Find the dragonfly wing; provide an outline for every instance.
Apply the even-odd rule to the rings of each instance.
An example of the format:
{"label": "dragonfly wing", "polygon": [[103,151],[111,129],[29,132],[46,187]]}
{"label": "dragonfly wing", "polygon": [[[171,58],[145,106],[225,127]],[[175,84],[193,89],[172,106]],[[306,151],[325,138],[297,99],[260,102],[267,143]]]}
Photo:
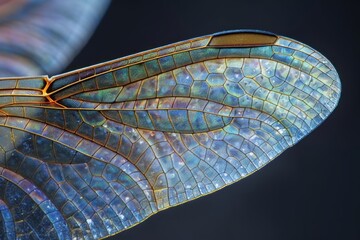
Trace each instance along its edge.
{"label": "dragonfly wing", "polygon": [[[64,235],[70,238],[98,239],[120,232],[142,221],[157,212],[216,191],[249,175],[261,168],[312,131],[334,110],[340,95],[340,81],[335,69],[324,56],[307,46],[294,40],[269,33],[254,31],[234,31],[200,37],[50,78],[32,79],[15,85],[11,93],[3,92],[3,100],[10,103],[2,107],[0,151],[0,177],[7,191],[0,192],[3,215],[8,216],[8,212],[21,212],[28,215],[9,216],[8,225],[4,225],[7,233],[13,234],[19,220],[35,218],[21,203],[10,198],[9,191],[27,196],[32,205],[49,224],[41,226],[54,230],[52,236]],[[31,93],[32,101],[21,99],[30,95],[20,93],[24,89],[23,85],[31,85],[33,90],[40,89],[39,97]],[[26,192],[19,182],[26,182],[37,195]],[[47,211],[39,202],[38,198],[52,211]],[[43,234],[38,228],[32,227],[39,235]],[[32,226],[31,220],[24,222]]]}
{"label": "dragonfly wing", "polygon": [[2,1],[0,4],[0,48],[1,53],[0,60],[0,76],[32,76],[42,74],[52,74],[57,73],[69,64],[69,63],[87,41],[106,9],[110,1],[106,0],[99,1],[93,0],[81,1],[61,0],[63,1],[45,0],[32,0],[28,1],[18,0]]}

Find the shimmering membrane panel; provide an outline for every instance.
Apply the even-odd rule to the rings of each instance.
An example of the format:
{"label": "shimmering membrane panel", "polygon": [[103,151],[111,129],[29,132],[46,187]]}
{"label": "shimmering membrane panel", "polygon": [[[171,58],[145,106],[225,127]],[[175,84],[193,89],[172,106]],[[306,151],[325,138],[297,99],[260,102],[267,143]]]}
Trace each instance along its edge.
{"label": "shimmering membrane panel", "polygon": [[266,33],[246,31],[220,34],[194,39],[71,73],[44,80],[34,79],[33,83],[12,79],[0,79],[8,86],[0,92],[1,106],[0,113],[0,182],[4,187],[0,188],[0,225],[4,230],[1,236],[12,238],[21,238],[50,235],[52,239],[100,239],[124,230],[140,222],[159,211],[210,193],[239,180],[258,170],[309,133],[325,119],[334,109],[340,96],[340,82],[334,67],[320,53],[296,41]]}

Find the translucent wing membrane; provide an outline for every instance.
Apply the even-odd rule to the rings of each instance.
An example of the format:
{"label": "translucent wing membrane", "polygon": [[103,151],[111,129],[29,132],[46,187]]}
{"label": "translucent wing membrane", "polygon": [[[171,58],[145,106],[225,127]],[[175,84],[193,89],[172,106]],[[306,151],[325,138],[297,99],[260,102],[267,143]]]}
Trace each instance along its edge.
{"label": "translucent wing membrane", "polygon": [[316,51],[297,41],[269,33],[254,31],[235,31],[201,37],[97,65],[52,77],[0,79],[0,222],[3,229],[0,236],[12,239],[33,236],[55,239],[98,239],[120,232],[142,221],[157,212],[210,193],[245,177],[264,166],[285,150],[296,143],[320,124],[334,110],[340,95],[340,81],[335,69],[328,60]]}
{"label": "translucent wing membrane", "polygon": [[0,2],[0,77],[7,76],[32,76],[34,75],[56,73],[63,69],[72,59],[79,50],[87,41],[106,9],[110,1],[108,0],[84,0],[80,1],[64,0],[4,0]]}

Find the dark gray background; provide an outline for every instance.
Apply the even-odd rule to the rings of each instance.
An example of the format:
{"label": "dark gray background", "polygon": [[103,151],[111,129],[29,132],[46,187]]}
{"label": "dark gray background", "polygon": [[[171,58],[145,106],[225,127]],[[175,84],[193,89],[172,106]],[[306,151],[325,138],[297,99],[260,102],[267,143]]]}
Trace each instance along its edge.
{"label": "dark gray background", "polygon": [[286,239],[360,239],[360,215],[359,180],[360,162],[359,101],[360,43],[356,24],[359,14],[356,7],[341,2],[333,3],[329,1],[231,1],[227,0],[209,1],[183,1],[129,1],[125,3],[114,1],[93,37],[80,54],[67,69],[70,70],[150,49],[190,38],[225,30],[240,29],[259,29],[290,37],[305,43],[323,53],[334,65],[338,71],[343,85],[343,93],[338,107],[330,117],[317,129],[294,147],[289,149],[263,169],[251,176],[218,192],[191,202],[159,213],[137,226],[108,239],[136,240],[147,239],[193,240],[198,239],[210,240],[229,239],[279,240]]}

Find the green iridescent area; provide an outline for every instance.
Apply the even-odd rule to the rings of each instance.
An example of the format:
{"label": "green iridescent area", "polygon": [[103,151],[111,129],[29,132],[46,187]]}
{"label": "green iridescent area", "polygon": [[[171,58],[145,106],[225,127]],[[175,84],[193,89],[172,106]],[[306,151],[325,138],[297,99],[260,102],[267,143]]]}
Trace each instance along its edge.
{"label": "green iridescent area", "polygon": [[[220,36],[249,34],[241,31],[217,34],[193,39],[128,57],[53,77],[0,79],[0,86],[7,86],[12,90],[0,90],[0,189],[11,189],[12,194],[19,194],[17,199],[9,195],[9,190],[0,192],[0,218],[4,221],[3,230],[10,236],[16,236],[19,222],[35,218],[57,239],[100,239],[124,230],[142,221],[157,212],[218,190],[245,177],[264,166],[288,148],[294,145],[326,119],[336,106],[340,96],[340,81],[335,69],[328,60],[316,51],[297,41],[267,33],[255,32],[250,34],[274,38],[274,42],[252,45],[235,39],[232,45],[224,45],[225,39],[214,43]],[[39,212],[37,216],[11,218],[9,212],[18,211],[29,212],[21,203],[25,201],[34,207],[30,210]]]}

